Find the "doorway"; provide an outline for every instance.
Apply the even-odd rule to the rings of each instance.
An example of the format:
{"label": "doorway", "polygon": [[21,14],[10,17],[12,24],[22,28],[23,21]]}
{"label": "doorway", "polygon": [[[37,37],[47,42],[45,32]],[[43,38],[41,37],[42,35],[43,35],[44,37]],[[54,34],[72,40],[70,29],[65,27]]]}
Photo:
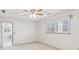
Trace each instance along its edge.
{"label": "doorway", "polygon": [[2,47],[8,47],[12,46],[13,34],[13,23],[11,22],[3,22],[2,25]]}

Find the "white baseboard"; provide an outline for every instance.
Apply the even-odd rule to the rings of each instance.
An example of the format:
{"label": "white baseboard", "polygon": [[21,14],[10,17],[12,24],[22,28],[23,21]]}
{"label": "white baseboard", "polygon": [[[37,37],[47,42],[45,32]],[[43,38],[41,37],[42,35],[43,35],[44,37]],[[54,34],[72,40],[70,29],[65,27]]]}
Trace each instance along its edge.
{"label": "white baseboard", "polygon": [[13,44],[13,46],[21,45],[28,44],[36,43],[38,41],[33,41],[31,42],[23,43],[17,44]]}
{"label": "white baseboard", "polygon": [[44,42],[38,41],[38,42],[48,46],[56,48],[58,50],[64,50],[62,49],[49,44]]}

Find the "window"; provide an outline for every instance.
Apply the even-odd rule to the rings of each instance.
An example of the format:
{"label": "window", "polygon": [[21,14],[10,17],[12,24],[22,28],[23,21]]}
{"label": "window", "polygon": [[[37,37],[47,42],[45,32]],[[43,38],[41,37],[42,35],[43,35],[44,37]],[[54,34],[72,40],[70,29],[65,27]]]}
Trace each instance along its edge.
{"label": "window", "polygon": [[57,20],[50,21],[47,26],[47,32],[50,33],[70,33],[70,18],[61,18]]}
{"label": "window", "polygon": [[63,32],[65,32],[69,31],[69,24],[68,20],[64,20],[63,23]]}
{"label": "window", "polygon": [[63,23],[59,21],[57,22],[58,24],[58,32],[62,32],[63,28]]}
{"label": "window", "polygon": [[56,24],[57,26],[57,22],[52,22],[48,24],[47,31],[51,33],[55,33],[57,31],[56,26],[57,28]]}

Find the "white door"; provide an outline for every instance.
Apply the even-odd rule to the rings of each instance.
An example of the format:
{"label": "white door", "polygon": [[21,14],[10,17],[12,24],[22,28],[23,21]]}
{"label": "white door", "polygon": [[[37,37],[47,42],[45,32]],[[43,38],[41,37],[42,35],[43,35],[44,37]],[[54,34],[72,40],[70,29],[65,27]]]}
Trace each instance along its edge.
{"label": "white door", "polygon": [[3,22],[2,25],[2,37],[3,45],[2,43],[3,47],[7,47],[12,46],[12,42],[13,38],[12,40],[13,36],[13,24],[10,22]]}

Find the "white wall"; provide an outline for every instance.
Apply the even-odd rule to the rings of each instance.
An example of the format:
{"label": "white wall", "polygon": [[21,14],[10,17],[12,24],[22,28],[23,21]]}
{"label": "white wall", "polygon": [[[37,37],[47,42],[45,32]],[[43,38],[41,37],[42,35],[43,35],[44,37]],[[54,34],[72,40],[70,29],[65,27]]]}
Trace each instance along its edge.
{"label": "white wall", "polygon": [[13,44],[21,44],[31,42],[36,41],[36,22],[35,21],[27,20],[27,18],[19,18],[5,17],[0,17],[0,47],[2,43],[1,34],[1,23],[5,21],[9,21],[13,22],[13,32],[15,32],[13,40]]}
{"label": "white wall", "polygon": [[34,41],[36,41],[36,25],[34,21],[30,21],[20,20],[16,20],[14,23],[14,33],[15,31],[14,40],[14,44],[26,43]]}
{"label": "white wall", "polygon": [[[79,10],[68,10],[70,11],[66,11],[62,13],[54,15],[48,18],[46,18],[38,22],[38,41],[48,44],[52,46],[59,47],[57,48],[64,49],[78,49],[79,47],[79,26],[78,28],[79,24]],[[67,16],[68,15],[73,15],[73,16],[71,20],[71,34],[47,34],[46,31],[46,23],[47,25],[48,21],[53,20],[60,17]]]}
{"label": "white wall", "polygon": [[0,48],[2,45],[1,40],[2,42],[1,37],[1,19],[0,22]]}

